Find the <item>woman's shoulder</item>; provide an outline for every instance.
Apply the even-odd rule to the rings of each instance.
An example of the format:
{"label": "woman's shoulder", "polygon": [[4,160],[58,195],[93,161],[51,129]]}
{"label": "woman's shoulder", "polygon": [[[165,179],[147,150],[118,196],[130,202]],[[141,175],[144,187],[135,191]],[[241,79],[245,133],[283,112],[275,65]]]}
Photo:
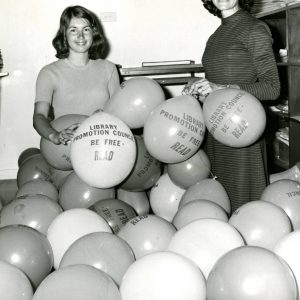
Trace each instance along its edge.
{"label": "woman's shoulder", "polygon": [[96,73],[97,72],[102,72],[104,71],[108,76],[117,70],[116,64],[115,64],[109,60],[105,59],[97,59],[92,61],[93,67]]}
{"label": "woman's shoulder", "polygon": [[[245,11],[244,12],[244,16],[243,20],[248,23],[249,23],[250,27],[249,29],[264,30],[269,26],[263,21],[257,18],[250,13]],[[253,27],[255,28],[252,28]]]}
{"label": "woman's shoulder", "polygon": [[112,69],[116,68],[116,65],[114,63],[107,59],[103,59],[99,58],[100,59],[93,60],[94,65],[104,67],[108,69]]}
{"label": "woman's shoulder", "polygon": [[240,26],[242,35],[246,40],[250,40],[254,38],[257,39],[269,37],[271,37],[271,33],[270,29],[267,24],[263,21],[257,18],[248,12],[244,11],[243,10],[243,15],[242,22],[238,25]]}
{"label": "woman's shoulder", "polygon": [[46,65],[41,68],[40,73],[46,73],[50,72],[50,73],[55,71],[55,70],[59,69],[65,64],[63,60],[61,59],[58,60],[53,62],[52,62]]}

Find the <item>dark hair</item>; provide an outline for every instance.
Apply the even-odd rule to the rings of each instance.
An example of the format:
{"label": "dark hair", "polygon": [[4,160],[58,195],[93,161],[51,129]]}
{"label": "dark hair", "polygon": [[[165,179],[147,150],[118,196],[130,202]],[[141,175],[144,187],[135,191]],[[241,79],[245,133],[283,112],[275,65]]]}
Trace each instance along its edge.
{"label": "dark hair", "polygon": [[[220,18],[222,17],[221,12],[214,4],[212,0],[202,0],[203,4],[204,7],[212,14]],[[239,2],[239,6],[244,10],[250,12],[252,7],[254,3],[254,0],[238,0]]]}
{"label": "dark hair", "polygon": [[56,50],[56,58],[67,58],[69,54],[69,46],[67,42],[66,32],[71,20],[73,17],[86,19],[89,23],[92,29],[93,35],[93,42],[89,50],[89,59],[95,59],[102,58],[104,55],[107,46],[107,42],[105,37],[103,31],[101,24],[97,16],[92,12],[85,8],[81,6],[70,6],[65,9],[62,14],[60,20],[60,25],[55,37],[52,42],[53,45]]}

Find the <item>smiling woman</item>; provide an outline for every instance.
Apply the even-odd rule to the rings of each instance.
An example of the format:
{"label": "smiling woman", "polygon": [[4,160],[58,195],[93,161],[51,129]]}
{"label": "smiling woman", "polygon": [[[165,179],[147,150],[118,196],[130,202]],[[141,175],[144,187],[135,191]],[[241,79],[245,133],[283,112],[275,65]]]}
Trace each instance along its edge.
{"label": "smiling woman", "polygon": [[99,20],[94,13],[81,6],[72,6],[65,9],[62,14],[60,20],[60,26],[52,43],[56,51],[56,56],[58,60],[43,67],[39,73],[36,83],[36,90],[35,107],[33,119],[33,123],[34,127],[41,137],[46,139],[55,144],[64,144],[72,139],[74,130],[78,127],[79,124],[74,124],[59,131],[55,130],[51,125],[51,121],[64,115],[73,114],[90,115],[97,110],[103,108],[105,104],[114,92],[119,86],[119,78],[116,67],[112,62],[104,59],[107,43]]}
{"label": "smiling woman", "polygon": [[[219,94],[223,88],[223,95],[230,89],[240,89],[250,94],[266,105],[269,100],[274,100],[280,95],[280,84],[277,67],[272,47],[272,39],[271,32],[267,24],[257,19],[249,13],[254,0],[202,0],[204,7],[211,13],[221,19],[221,24],[207,41],[202,61],[206,77],[187,85],[182,93],[194,95],[207,106],[211,105],[210,101],[215,97],[209,97],[212,93]],[[265,140],[263,135],[255,142],[250,145],[237,148],[228,146],[228,142],[221,143],[209,132],[203,145],[212,165],[212,172],[224,186],[230,198],[233,212],[247,202],[259,199],[268,182],[266,147]],[[261,113],[255,116],[257,124],[264,124],[265,115]],[[219,117],[216,121],[221,122],[222,113],[226,107],[219,107]],[[250,115],[254,105],[249,105],[245,112]],[[230,135],[239,135],[245,127],[238,131],[233,131]],[[232,108],[239,99],[235,99],[229,103]]]}

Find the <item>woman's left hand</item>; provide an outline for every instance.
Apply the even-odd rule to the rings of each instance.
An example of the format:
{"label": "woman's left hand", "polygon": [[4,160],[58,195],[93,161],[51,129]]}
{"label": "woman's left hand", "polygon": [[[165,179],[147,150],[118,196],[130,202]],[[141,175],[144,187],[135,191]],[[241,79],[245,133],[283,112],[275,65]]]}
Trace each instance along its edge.
{"label": "woman's left hand", "polygon": [[65,145],[69,143],[67,142],[70,142],[74,136],[74,133],[76,129],[80,126],[80,123],[77,123],[73,124],[67,128],[60,131],[59,135],[59,139],[61,143]]}

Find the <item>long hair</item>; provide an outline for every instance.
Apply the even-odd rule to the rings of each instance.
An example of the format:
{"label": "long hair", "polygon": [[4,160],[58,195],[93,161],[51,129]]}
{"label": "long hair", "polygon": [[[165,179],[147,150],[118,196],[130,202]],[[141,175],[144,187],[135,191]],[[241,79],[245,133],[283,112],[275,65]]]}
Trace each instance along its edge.
{"label": "long hair", "polygon": [[[202,0],[203,4],[204,7],[212,14],[220,18],[222,17],[221,12],[215,5],[214,5],[212,0]],[[244,10],[250,12],[252,7],[254,3],[254,0],[239,0],[239,6]]]}
{"label": "long hair", "polygon": [[69,47],[66,36],[66,32],[69,26],[70,22],[73,17],[86,19],[89,23],[92,29],[93,35],[93,41],[91,46],[89,50],[89,59],[95,59],[102,58],[104,55],[106,50],[107,44],[106,38],[105,38],[101,24],[97,16],[92,12],[85,8],[81,6],[70,6],[65,9],[62,14],[60,20],[60,25],[55,37],[52,42],[53,47],[55,48],[57,52],[55,56],[58,58],[67,58],[69,54]]}

